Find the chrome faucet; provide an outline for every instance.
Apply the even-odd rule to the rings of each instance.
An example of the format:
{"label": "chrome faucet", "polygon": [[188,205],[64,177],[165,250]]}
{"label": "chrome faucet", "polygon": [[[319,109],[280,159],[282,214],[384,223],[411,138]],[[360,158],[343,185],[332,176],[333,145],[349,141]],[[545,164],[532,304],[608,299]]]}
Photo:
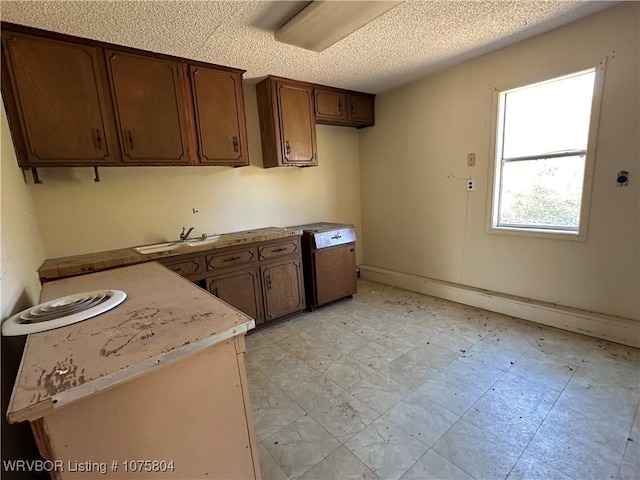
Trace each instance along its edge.
{"label": "chrome faucet", "polygon": [[186,229],[186,227],[183,227],[180,236],[180,240],[181,242],[185,242],[188,238],[194,227],[192,227],[187,230]]}

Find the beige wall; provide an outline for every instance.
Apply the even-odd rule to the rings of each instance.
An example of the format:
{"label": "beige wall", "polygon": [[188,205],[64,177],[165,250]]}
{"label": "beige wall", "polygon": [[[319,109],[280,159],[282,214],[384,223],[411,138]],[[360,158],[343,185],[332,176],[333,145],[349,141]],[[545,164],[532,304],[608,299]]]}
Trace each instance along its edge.
{"label": "beige wall", "polygon": [[25,184],[21,170],[18,168],[3,105],[0,121],[1,125],[0,152],[0,184],[1,220],[0,224],[1,256],[1,315],[3,319],[16,312],[31,306],[39,302],[40,286],[37,271],[45,257],[29,187]]}
{"label": "beige wall", "polygon": [[317,126],[319,166],[312,168],[281,168],[263,169],[258,119],[254,85],[245,85],[245,93],[251,166],[242,168],[210,167],[100,168],[101,183],[94,183],[92,168],[61,169],[40,169],[43,184],[30,187],[47,258],[92,252],[176,239],[183,227],[195,226],[193,235],[220,233],[267,226],[286,226],[315,221],[333,221],[353,223],[360,227],[359,156],[358,131],[352,128]]}
{"label": "beige wall", "polygon": [[[639,3],[628,2],[549,33],[462,64],[376,97],[376,127],[361,131],[360,150],[364,261],[367,265],[623,317],[638,319],[640,286],[639,235],[640,218],[639,119]],[[608,57],[596,158],[588,238],[586,242],[524,238],[485,233],[486,222],[491,112],[491,86],[530,82],[590,66],[604,56]],[[463,181],[447,180],[449,174],[476,179],[476,191],[467,193]],[[615,180],[618,170],[631,171],[629,187],[617,187]],[[466,154],[477,153],[477,167],[466,167]]]}

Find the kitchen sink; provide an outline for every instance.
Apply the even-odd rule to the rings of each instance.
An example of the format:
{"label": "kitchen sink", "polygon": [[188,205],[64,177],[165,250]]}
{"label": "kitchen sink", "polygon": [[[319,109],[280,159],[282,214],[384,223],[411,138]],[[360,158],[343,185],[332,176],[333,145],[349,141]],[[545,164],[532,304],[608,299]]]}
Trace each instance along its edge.
{"label": "kitchen sink", "polygon": [[179,242],[168,242],[164,243],[160,243],[147,245],[144,246],[134,247],[133,250],[142,255],[155,253],[159,253],[167,251],[171,251],[179,247],[182,244]]}
{"label": "kitchen sink", "polygon": [[222,239],[224,235],[213,235],[205,238],[191,239],[187,240],[184,244],[190,247],[194,247],[199,246],[212,244],[217,242]]}
{"label": "kitchen sink", "polygon": [[228,236],[228,235],[220,234],[222,235],[214,235],[203,238],[199,238],[189,239],[185,241],[177,241],[153,244],[136,247],[132,249],[142,255],[166,252],[174,250],[178,248],[186,249],[184,248],[196,247],[213,244]]}

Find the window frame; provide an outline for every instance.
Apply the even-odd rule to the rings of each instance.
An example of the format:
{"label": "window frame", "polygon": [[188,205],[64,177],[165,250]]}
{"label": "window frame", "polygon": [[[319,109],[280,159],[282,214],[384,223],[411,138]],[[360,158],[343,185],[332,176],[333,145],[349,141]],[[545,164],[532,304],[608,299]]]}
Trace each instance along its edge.
{"label": "window frame", "polygon": [[[489,174],[490,184],[487,190],[487,212],[486,233],[519,236],[531,238],[544,238],[577,241],[586,241],[588,232],[589,217],[598,132],[606,63],[606,56],[593,64],[564,71],[557,74],[546,75],[542,78],[528,79],[513,82],[499,87],[491,85],[491,114],[490,133]],[[503,104],[505,95],[511,91],[551,82],[590,71],[595,71],[594,85],[588,134],[579,222],[578,230],[562,230],[543,227],[511,225],[498,225],[498,212],[502,179],[501,170],[501,146],[503,141],[501,124],[504,114]],[[576,156],[578,150],[567,154],[564,153],[533,158],[550,158],[566,156]]]}

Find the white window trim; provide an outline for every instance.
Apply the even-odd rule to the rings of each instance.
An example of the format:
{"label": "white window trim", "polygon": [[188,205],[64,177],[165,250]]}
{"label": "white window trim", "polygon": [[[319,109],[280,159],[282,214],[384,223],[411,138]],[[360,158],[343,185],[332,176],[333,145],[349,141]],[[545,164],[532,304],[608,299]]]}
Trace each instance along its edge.
{"label": "white window trim", "polygon": [[[540,238],[579,241],[587,241],[592,186],[602,99],[606,62],[606,56],[594,64],[576,68],[554,75],[546,75],[542,78],[513,82],[508,85],[491,87],[492,103],[490,129],[489,176],[490,184],[487,190],[486,227],[486,233],[492,234],[507,235],[531,238]],[[500,96],[502,92],[511,90],[572,75],[595,68],[594,91],[593,96],[583,184],[579,232],[564,230],[538,229],[530,227],[511,227],[494,225],[494,220],[497,216],[497,211],[499,199],[499,188],[495,188],[500,183],[500,172],[497,166],[498,147],[501,143],[498,126],[502,115],[500,111]]]}

